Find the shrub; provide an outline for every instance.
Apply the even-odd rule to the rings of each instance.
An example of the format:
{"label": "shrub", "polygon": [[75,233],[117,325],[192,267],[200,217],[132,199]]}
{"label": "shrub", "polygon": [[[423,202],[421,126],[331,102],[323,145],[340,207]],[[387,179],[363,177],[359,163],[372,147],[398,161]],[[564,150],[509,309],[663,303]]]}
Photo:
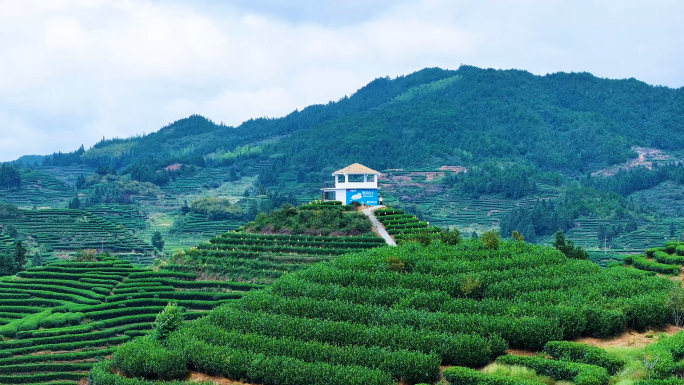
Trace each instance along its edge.
{"label": "shrub", "polygon": [[148,336],[143,336],[123,345],[114,353],[112,361],[115,367],[130,376],[151,379],[155,378],[164,379],[176,378],[187,373],[187,368],[185,360],[181,353],[177,351],[169,350],[164,348],[159,341]]}
{"label": "shrub", "polygon": [[171,302],[157,315],[154,328],[153,337],[158,340],[164,340],[169,334],[177,329],[183,322],[183,316],[182,311],[184,310],[175,303]]}
{"label": "shrub", "polygon": [[647,260],[647,259],[642,256],[635,256],[633,259],[633,263],[634,267],[638,269],[647,271],[651,271],[659,273],[671,275],[678,275],[681,268],[677,265],[664,264]]}
{"label": "shrub", "polygon": [[684,374],[684,368],[679,364],[674,364],[678,361],[684,358],[684,332],[681,331],[671,336],[663,339],[654,344],[650,345],[645,349],[644,356],[644,361],[649,372],[649,378],[662,379],[669,377],[674,374],[680,375]]}
{"label": "shrub", "polygon": [[537,357],[517,356],[508,355],[497,358],[496,362],[507,365],[514,365],[528,367],[534,370],[537,374],[547,376],[557,380],[567,380],[572,381],[577,385],[604,385],[608,384],[609,376],[605,368],[597,366],[578,363],[550,360],[543,358]]}
{"label": "shrub", "polygon": [[597,347],[579,343],[564,341],[550,341],[544,347],[544,352],[557,360],[574,362],[600,366],[606,368],[611,375],[614,375],[620,371],[625,364],[624,360],[608,353],[604,350]]}
{"label": "shrub", "polygon": [[495,250],[499,248],[500,238],[499,233],[493,229],[482,234],[480,240],[486,249]]}
{"label": "shrub", "polygon": [[443,377],[449,384],[456,385],[539,385],[539,382],[520,378],[483,373],[472,369],[461,367],[451,367],[443,371]]}

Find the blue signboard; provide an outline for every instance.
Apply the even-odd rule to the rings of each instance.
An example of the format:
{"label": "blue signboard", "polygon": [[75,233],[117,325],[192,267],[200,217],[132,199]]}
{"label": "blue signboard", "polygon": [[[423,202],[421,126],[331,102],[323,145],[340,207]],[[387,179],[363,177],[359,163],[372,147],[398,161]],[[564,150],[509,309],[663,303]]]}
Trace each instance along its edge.
{"label": "blue signboard", "polygon": [[374,206],[378,204],[378,198],[377,189],[346,189],[346,204],[350,204],[355,201],[368,206]]}

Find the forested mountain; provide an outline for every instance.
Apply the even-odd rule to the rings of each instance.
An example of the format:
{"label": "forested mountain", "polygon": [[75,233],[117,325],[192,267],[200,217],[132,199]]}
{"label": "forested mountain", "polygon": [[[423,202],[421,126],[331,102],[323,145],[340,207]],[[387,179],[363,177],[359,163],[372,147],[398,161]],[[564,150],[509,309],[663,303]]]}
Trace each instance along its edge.
{"label": "forested mountain", "polygon": [[652,86],[634,79],[622,80],[601,79],[586,73],[558,73],[545,76],[536,76],[524,71],[483,69],[463,65],[456,71],[431,68],[393,79],[378,78],[348,97],[323,105],[313,105],[282,118],[249,120],[237,127],[219,125],[197,115],[173,123],[152,134],[126,139],[104,139],[91,149],[70,154],[55,154],[45,162],[54,165],[84,163],[93,166],[105,165],[121,169],[141,162],[157,168],[176,163],[200,165],[229,165],[244,159],[264,159],[280,156],[276,172],[295,169],[311,173],[357,161],[377,169],[430,166],[442,164],[472,165],[491,159],[514,161],[539,169],[567,173],[584,173],[590,169],[622,162],[635,155],[629,148],[636,145],[665,149],[684,149],[684,90]]}
{"label": "forested mountain", "polygon": [[[0,173],[0,199],[22,206],[67,207],[98,211],[105,204],[138,204],[148,209],[147,228],[164,231],[173,222],[172,234],[200,229],[213,236],[216,229],[211,217],[187,209],[197,198],[221,196],[239,205],[245,220],[252,220],[257,213],[279,207],[283,202],[302,203],[318,198],[321,184],[329,180],[331,171],[356,162],[378,170],[390,170],[381,182],[386,201],[439,226],[455,226],[473,235],[496,227],[508,236],[512,230],[522,231],[528,241],[544,241],[559,228],[575,241],[590,249],[616,240],[615,246],[637,250],[676,235],[684,237],[684,205],[678,203],[684,192],[684,90],[652,86],[634,79],[620,80],[601,79],[587,73],[556,73],[540,77],[521,70],[491,70],[462,65],[458,70],[426,69],[395,78],[377,78],[353,94],[324,105],[313,105],[280,118],[255,118],[233,128],[197,115],[178,120],[150,134],[123,139],[104,139],[91,148],[39,157],[23,157],[14,167],[23,168],[18,178],[11,166]],[[222,231],[237,224],[224,219]]]}

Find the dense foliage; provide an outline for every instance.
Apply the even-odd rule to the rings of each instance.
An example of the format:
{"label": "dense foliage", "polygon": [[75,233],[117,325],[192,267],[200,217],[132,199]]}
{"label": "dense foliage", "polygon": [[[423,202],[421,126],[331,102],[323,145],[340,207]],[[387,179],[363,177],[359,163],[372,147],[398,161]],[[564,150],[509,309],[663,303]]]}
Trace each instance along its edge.
{"label": "dense foliage", "polygon": [[335,235],[357,235],[370,232],[371,224],[367,217],[361,212],[350,210],[351,206],[320,204],[316,203],[295,207],[286,203],[280,208],[267,213],[259,213],[254,221],[248,223],[244,226],[247,231],[255,232],[300,234]]}
{"label": "dense foliage", "polygon": [[6,189],[17,188],[21,188],[21,177],[19,171],[11,165],[3,164],[0,167],[0,188]]}
{"label": "dense foliage", "polygon": [[[462,65],[457,71],[430,68],[393,79],[378,78],[348,97],[323,105],[314,105],[281,118],[249,120],[237,127],[228,127],[195,115],[175,122],[152,134],[125,139],[103,140],[89,150],[46,157],[45,165],[85,164],[96,167],[102,165],[125,169],[134,179],[166,184],[165,167],[172,164],[207,166],[243,164],[278,155],[278,160],[261,170],[263,186],[276,185],[285,171],[292,171],[301,181],[319,181],[341,164],[360,162],[376,169],[424,166],[438,164],[481,164],[490,158],[520,163],[510,173],[498,174],[491,167],[463,180],[463,190],[476,194],[488,191],[497,191],[514,197],[529,193],[535,186],[523,178],[533,169],[583,173],[592,167],[620,163],[635,155],[630,148],[635,145],[657,147],[665,150],[682,148],[684,143],[676,134],[684,119],[681,109],[683,94],[681,90],[650,86],[635,80],[611,80],[598,78],[586,73],[558,73],[540,77],[520,70],[499,71]],[[326,141],[319,141],[321,131],[326,133]],[[385,144],[380,148],[374,145],[378,140]],[[485,175],[488,183],[477,183]]]}
{"label": "dense foliage", "polygon": [[205,198],[200,198],[192,202],[189,207],[190,211],[199,214],[205,215],[208,220],[224,220],[237,219],[241,220],[244,218],[245,214],[241,206],[232,203],[230,199],[219,197],[203,197]]}
{"label": "dense foliage", "polygon": [[[579,384],[606,385],[610,374],[622,366],[619,360],[588,347],[552,342],[586,336],[602,337],[616,334],[630,327],[639,329],[661,326],[672,319],[666,301],[673,284],[667,280],[637,270],[618,267],[603,269],[588,261],[570,259],[553,248],[536,246],[517,241],[497,240],[497,245],[488,248],[478,239],[469,239],[450,247],[434,239],[426,248],[412,242],[396,248],[385,247],[345,256],[281,277],[265,290],[249,292],[240,299],[215,309],[207,317],[184,326],[167,337],[165,357],[183,356],[187,368],[236,380],[269,384],[325,383],[382,384],[400,381],[407,383],[433,382],[437,379],[440,365],[483,366],[497,357],[502,364],[526,366],[555,379],[572,380]],[[465,369],[445,371],[445,378],[454,383],[510,384],[500,377],[473,373]],[[516,348],[547,350],[554,360],[532,357],[502,356],[508,346]],[[146,359],[131,359],[126,366],[135,367]],[[152,373],[148,378],[164,374]]]}

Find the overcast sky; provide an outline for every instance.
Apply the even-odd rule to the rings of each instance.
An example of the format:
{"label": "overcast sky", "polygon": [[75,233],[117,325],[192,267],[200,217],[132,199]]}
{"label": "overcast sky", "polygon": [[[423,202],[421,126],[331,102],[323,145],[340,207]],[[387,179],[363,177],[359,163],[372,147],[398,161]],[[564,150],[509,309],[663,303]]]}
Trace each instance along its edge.
{"label": "overcast sky", "polygon": [[457,68],[462,64],[504,69],[519,68],[538,74],[561,71],[587,71],[604,78],[636,78],[652,84],[678,88],[684,86],[684,1],[587,1],[519,0],[513,1],[407,0],[403,1],[343,0],[146,1],[66,0],[0,0],[0,161],[12,160],[22,155],[72,151],[83,143],[87,148],[103,137],[125,137],[152,131],[191,114],[201,114],[217,122],[236,125],[251,117],[277,117],[314,103],[326,103],[352,93],[376,77],[405,75],[425,67]]}

